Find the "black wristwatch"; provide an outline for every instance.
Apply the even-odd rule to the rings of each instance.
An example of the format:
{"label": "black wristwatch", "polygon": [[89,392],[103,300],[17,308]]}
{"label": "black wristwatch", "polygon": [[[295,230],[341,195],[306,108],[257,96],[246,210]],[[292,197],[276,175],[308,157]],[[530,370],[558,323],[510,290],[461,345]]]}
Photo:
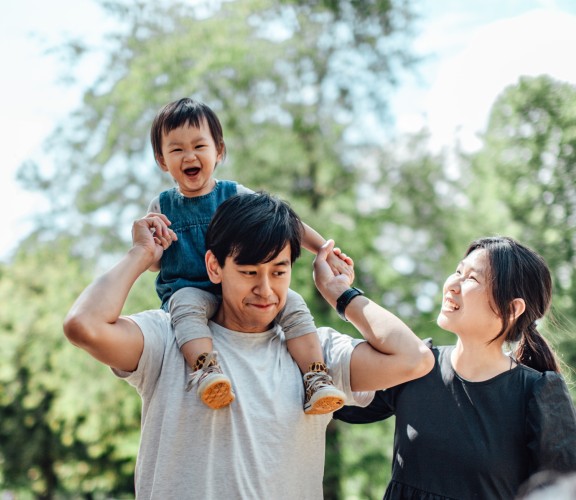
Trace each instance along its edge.
{"label": "black wristwatch", "polygon": [[345,315],[345,311],[350,302],[356,297],[360,295],[364,295],[363,291],[355,287],[351,287],[340,295],[336,302],[336,310],[341,319],[345,321],[349,321],[348,320]]}

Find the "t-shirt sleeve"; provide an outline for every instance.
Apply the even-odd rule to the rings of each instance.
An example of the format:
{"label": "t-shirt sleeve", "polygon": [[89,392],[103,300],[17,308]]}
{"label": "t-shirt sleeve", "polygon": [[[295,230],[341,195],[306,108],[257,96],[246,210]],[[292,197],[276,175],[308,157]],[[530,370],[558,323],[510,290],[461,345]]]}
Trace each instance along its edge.
{"label": "t-shirt sleeve", "polygon": [[159,196],[156,196],[150,203],[148,209],[148,213],[161,213],[160,203],[159,198]]}
{"label": "t-shirt sleeve", "polygon": [[356,339],[338,332],[331,328],[325,327],[318,328],[318,333],[322,346],[326,364],[328,365],[329,371],[335,385],[346,394],[346,405],[366,406],[371,402],[374,396],[374,391],[358,392],[353,392],[351,388],[350,377],[350,365],[352,353],[356,346],[365,341],[361,339]]}
{"label": "t-shirt sleeve", "polygon": [[254,191],[238,183],[237,184],[237,194],[241,195],[242,194],[249,194],[254,193]]}
{"label": "t-shirt sleeve", "polygon": [[134,321],[140,328],[144,337],[144,345],[142,354],[137,369],[132,372],[127,372],[115,369],[112,369],[113,373],[118,377],[124,380],[137,389],[138,393],[142,395],[153,388],[162,368],[165,349],[168,341],[172,333],[169,315],[165,312],[161,310],[149,310],[130,316],[130,319]]}
{"label": "t-shirt sleeve", "polygon": [[557,372],[544,372],[540,378],[534,383],[532,396],[528,404],[528,412],[527,421],[529,441],[528,446],[534,471],[548,470],[559,471],[571,471],[576,470],[576,412],[564,380]]}

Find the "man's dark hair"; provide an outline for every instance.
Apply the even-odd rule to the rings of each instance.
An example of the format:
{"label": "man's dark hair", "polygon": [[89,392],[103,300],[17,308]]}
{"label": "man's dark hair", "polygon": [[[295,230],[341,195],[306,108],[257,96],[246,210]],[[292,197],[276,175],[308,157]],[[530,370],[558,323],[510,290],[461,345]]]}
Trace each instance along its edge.
{"label": "man's dark hair", "polygon": [[206,236],[206,249],[212,251],[221,266],[224,266],[225,261],[228,256],[232,257],[237,264],[244,265],[250,265],[272,261],[289,243],[292,263],[300,256],[302,235],[304,231],[302,221],[286,202],[264,192],[236,195],[226,200],[218,207],[208,228]]}

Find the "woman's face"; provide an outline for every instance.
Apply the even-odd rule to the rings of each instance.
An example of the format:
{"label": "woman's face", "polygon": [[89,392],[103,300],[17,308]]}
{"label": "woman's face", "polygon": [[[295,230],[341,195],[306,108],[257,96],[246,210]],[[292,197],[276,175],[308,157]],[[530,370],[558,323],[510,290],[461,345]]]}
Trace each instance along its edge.
{"label": "woman's face", "polygon": [[457,335],[472,336],[479,338],[485,337],[489,340],[495,337],[502,327],[502,321],[495,311],[493,305],[488,258],[485,249],[476,249],[459,263],[454,274],[448,277],[443,288],[443,299],[440,312],[437,319],[437,323],[440,327]]}

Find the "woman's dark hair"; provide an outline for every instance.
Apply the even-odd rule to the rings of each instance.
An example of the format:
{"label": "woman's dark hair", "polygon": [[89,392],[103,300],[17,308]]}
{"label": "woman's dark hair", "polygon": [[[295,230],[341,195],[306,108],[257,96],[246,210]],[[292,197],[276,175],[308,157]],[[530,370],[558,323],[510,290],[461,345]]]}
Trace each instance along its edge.
{"label": "woman's dark hair", "polygon": [[157,114],[152,123],[150,135],[154,156],[157,162],[162,156],[162,136],[179,127],[187,125],[199,128],[204,120],[207,124],[218,152],[222,154],[224,159],[226,151],[221,124],[217,116],[211,108],[205,104],[190,98],[183,98],[165,105]]}
{"label": "woman's dark hair", "polygon": [[[537,329],[537,321],[547,313],[551,305],[552,293],[552,279],[547,264],[539,254],[509,237],[485,237],[472,242],[466,252],[466,256],[477,249],[484,249],[487,254],[489,265],[488,273],[491,284],[493,302],[497,313],[502,320],[502,329],[493,341],[503,336],[506,342],[519,342],[515,353],[517,361],[540,371],[559,371],[558,363],[552,350]],[[525,311],[514,320],[511,316],[513,306],[512,301],[517,298],[522,298],[525,303]]]}
{"label": "woman's dark hair", "polygon": [[286,245],[290,245],[292,264],[300,256],[302,235],[304,230],[301,220],[286,202],[263,192],[236,195],[223,202],[216,211],[208,228],[206,236],[206,249],[212,251],[221,266],[224,266],[225,261],[228,256],[233,257],[236,263],[242,265],[249,265],[272,261],[283,249]]}

